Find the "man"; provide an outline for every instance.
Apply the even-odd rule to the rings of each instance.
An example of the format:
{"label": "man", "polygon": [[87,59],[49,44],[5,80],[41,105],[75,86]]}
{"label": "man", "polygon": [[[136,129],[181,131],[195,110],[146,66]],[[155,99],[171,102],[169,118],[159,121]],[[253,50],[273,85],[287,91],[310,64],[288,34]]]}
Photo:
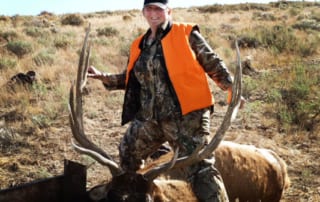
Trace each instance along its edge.
{"label": "man", "polygon": [[[119,146],[121,166],[125,171],[135,171],[139,169],[143,160],[156,151],[166,140],[172,146],[180,148],[180,156],[190,155],[198,146],[206,143],[206,138],[210,133],[210,116],[213,110],[214,103],[207,79],[206,74],[223,90],[228,91],[228,102],[230,102],[231,94],[232,78],[224,63],[210,47],[200,33],[197,25],[172,22],[171,15],[172,10],[168,7],[168,0],[145,0],[142,12],[150,27],[146,33],[136,39],[132,44],[127,69],[123,74],[115,74],[103,73],[91,65],[88,71],[88,77],[101,80],[106,88],[110,90],[119,89],[125,89],[122,118],[122,125],[131,122]],[[191,184],[194,192],[201,202],[229,201],[220,175],[210,160],[204,160],[197,164],[187,167],[182,170],[186,178]]]}

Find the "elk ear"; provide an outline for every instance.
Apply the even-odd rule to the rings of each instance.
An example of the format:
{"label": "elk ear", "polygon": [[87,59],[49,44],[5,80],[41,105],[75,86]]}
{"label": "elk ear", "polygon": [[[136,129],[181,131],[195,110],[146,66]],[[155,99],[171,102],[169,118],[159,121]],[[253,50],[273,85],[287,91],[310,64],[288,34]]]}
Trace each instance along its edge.
{"label": "elk ear", "polygon": [[89,198],[93,201],[99,201],[107,198],[107,196],[111,186],[111,183],[106,183],[108,184],[99,185],[92,188],[88,191]]}

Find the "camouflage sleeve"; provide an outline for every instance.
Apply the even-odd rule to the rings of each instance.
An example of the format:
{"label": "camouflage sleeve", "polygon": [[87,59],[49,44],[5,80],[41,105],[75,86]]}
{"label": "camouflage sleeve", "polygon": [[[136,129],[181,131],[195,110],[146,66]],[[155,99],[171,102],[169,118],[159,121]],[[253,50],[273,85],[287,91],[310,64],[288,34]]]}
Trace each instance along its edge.
{"label": "camouflage sleeve", "polygon": [[125,79],[126,75],[124,71],[123,73],[119,74],[105,74],[104,77],[103,83],[104,87],[108,90],[121,90],[125,89]]}
{"label": "camouflage sleeve", "polygon": [[232,78],[226,66],[222,60],[212,49],[203,37],[199,32],[198,27],[196,26],[190,35],[189,40],[191,47],[193,50],[196,56],[199,63],[203,68],[205,72],[209,75],[210,78],[214,80],[217,85],[223,90],[227,90],[228,88],[232,86]]}

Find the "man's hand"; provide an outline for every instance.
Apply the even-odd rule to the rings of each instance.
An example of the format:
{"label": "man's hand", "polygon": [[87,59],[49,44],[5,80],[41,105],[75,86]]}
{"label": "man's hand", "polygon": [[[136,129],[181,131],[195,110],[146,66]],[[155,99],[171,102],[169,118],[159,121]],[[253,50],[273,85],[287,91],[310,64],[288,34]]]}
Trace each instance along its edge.
{"label": "man's hand", "polygon": [[107,77],[111,74],[105,73],[104,73],[100,71],[93,66],[90,66],[88,69],[88,74],[86,75],[90,78],[97,79],[101,81],[105,84],[108,85],[110,81],[110,77]]}
{"label": "man's hand", "polygon": [[[230,104],[231,103],[232,95],[232,88],[229,88],[228,91],[227,103]],[[240,104],[239,109],[240,109],[244,108],[246,101],[246,100],[242,95],[240,99]]]}
{"label": "man's hand", "polygon": [[91,66],[88,68],[88,72],[87,76],[90,78],[92,78],[102,80],[103,78],[103,73],[97,69],[93,66]]}

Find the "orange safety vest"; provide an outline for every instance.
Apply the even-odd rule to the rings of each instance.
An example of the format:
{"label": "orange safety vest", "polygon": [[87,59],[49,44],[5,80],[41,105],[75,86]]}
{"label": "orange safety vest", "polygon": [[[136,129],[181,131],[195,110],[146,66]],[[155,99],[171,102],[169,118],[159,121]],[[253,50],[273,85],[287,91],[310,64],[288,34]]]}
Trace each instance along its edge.
{"label": "orange safety vest", "polygon": [[[194,25],[188,24],[181,24],[173,23],[171,30],[168,33],[161,41],[163,49],[164,57],[169,76],[179,101],[183,115],[196,110],[212,106],[214,102],[204,69],[202,67],[198,62],[194,53],[189,44],[189,37]],[[132,69],[141,52],[139,45],[143,37],[143,35],[135,40],[131,45],[129,62],[128,63],[126,77],[126,85],[128,82],[129,73]]]}

